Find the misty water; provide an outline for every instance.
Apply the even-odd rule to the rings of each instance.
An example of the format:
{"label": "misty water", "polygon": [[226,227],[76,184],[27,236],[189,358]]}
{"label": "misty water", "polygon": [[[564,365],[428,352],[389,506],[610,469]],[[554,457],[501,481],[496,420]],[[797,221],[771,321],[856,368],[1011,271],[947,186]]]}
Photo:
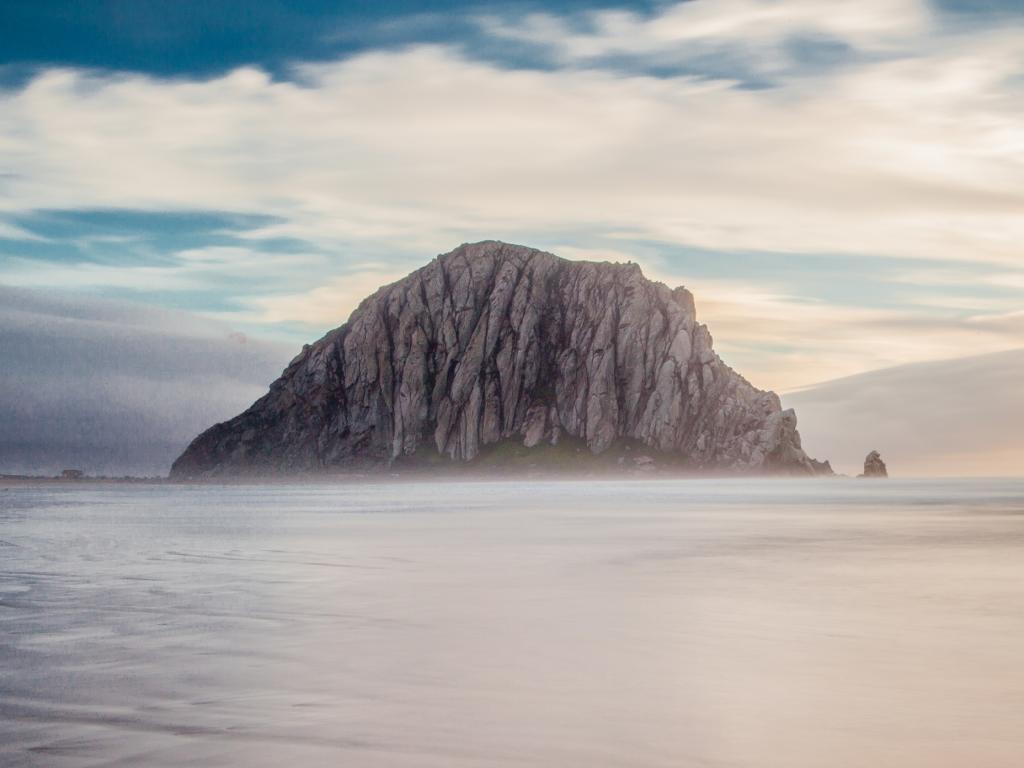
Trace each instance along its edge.
{"label": "misty water", "polygon": [[80,485],[8,488],[0,491],[0,766],[671,766],[1017,768],[1024,760],[1024,481],[861,481],[534,482],[215,487]]}

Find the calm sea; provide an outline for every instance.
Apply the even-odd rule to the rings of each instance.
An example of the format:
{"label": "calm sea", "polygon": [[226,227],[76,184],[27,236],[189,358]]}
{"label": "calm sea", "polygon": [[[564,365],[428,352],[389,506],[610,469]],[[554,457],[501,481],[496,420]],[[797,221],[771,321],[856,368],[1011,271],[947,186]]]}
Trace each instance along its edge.
{"label": "calm sea", "polygon": [[547,482],[213,487],[67,485],[0,489],[0,766],[64,766],[394,766],[878,768],[1018,768],[1024,764],[1024,481],[836,481]]}

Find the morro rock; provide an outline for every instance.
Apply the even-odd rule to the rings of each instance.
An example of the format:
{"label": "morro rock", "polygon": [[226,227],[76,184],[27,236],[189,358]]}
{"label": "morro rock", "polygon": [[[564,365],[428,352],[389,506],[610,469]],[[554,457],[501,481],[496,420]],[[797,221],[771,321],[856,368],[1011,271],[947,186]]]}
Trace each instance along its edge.
{"label": "morro rock", "polygon": [[870,478],[888,478],[887,468],[878,451],[873,450],[866,456],[864,464],[864,471],[861,477]]}
{"label": "morro rock", "polygon": [[212,427],[195,439],[172,467],[173,478],[205,478],[238,475],[303,473],[392,466],[395,462],[424,460],[470,462],[494,446],[516,444],[517,450],[574,445],[578,452],[596,457],[623,445],[634,445],[694,471],[808,474],[831,473],[827,463],[814,462],[802,450],[793,410],[783,410],[775,393],[758,390],[719,359],[706,326],[698,324],[691,292],[645,279],[637,265],[570,261],[530,248],[489,241],[463,245],[365,299],[345,324],[303,349],[264,396],[238,417]]}

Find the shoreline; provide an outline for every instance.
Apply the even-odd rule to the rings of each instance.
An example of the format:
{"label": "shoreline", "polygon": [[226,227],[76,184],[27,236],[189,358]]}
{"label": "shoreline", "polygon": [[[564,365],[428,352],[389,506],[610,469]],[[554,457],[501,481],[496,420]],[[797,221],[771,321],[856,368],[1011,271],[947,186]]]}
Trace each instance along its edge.
{"label": "shoreline", "polygon": [[262,475],[204,478],[139,477],[117,477],[89,476],[77,478],[25,475],[0,475],[0,487],[41,485],[52,486],[128,485],[207,486],[273,485],[328,485],[341,483],[366,484],[415,482],[443,483],[448,482],[487,482],[519,480],[530,481],[590,481],[737,480],[826,480],[851,477],[839,474],[811,476],[780,473],[751,474],[747,473],[695,473],[662,471],[626,470],[618,472],[562,472],[546,470],[502,472],[457,471],[445,473],[407,470],[403,471]]}

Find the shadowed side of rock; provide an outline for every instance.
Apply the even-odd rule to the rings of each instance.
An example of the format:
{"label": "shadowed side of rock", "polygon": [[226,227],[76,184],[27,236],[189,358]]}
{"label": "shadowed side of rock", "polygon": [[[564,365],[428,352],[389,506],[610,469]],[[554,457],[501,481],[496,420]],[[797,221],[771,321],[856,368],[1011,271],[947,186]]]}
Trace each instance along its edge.
{"label": "shadowed side of rock", "polygon": [[601,454],[617,439],[635,440],[654,449],[681,455],[689,467],[746,472],[830,473],[827,463],[814,462],[802,450],[793,410],[783,411],[776,394],[758,390],[718,359],[708,329],[697,322],[691,293],[645,279],[637,265],[567,261],[535,249],[489,241],[462,246],[364,300],[347,323],[301,351],[266,395],[241,415],[206,431],[193,442],[172,468],[172,477],[213,477],[246,474],[280,474],[377,467],[426,452],[461,462],[473,461],[484,447],[514,438],[528,447],[557,443],[563,436],[582,440],[593,454]]}

